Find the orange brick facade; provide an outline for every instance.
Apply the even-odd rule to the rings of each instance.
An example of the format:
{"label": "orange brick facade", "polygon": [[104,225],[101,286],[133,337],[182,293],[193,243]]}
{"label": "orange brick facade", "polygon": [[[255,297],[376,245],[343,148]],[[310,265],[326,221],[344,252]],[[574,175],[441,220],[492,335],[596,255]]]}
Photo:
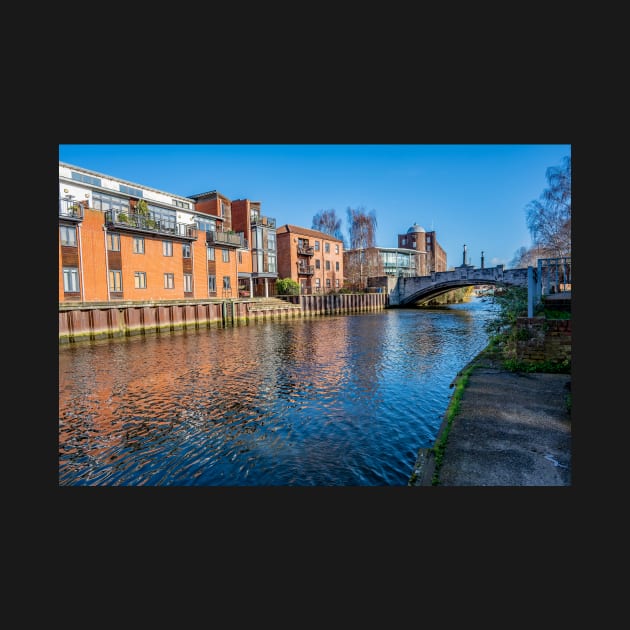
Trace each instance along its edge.
{"label": "orange brick facade", "polygon": [[278,278],[293,278],[300,286],[300,292],[304,294],[317,293],[328,293],[338,291],[343,288],[344,280],[343,255],[343,242],[323,232],[286,224],[277,228],[276,232],[278,244]]}

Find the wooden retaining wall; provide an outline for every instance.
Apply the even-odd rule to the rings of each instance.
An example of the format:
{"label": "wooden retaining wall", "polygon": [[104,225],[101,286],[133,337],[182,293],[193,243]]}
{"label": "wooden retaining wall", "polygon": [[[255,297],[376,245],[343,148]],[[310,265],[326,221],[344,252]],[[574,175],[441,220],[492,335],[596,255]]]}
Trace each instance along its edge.
{"label": "wooden retaining wall", "polygon": [[340,295],[317,295],[285,296],[281,299],[226,300],[166,301],[147,303],[129,302],[113,303],[75,303],[59,304],[59,343],[73,343],[82,341],[166,332],[178,330],[245,325],[271,319],[280,319],[333,314],[355,313],[384,309],[387,305],[387,294],[344,294]]}

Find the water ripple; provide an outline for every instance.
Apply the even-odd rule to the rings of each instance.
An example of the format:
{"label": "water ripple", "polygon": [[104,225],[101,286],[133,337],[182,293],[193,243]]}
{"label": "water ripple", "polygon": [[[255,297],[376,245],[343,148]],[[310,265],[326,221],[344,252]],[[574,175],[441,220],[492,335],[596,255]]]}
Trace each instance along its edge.
{"label": "water ripple", "polygon": [[163,486],[314,485],[347,486],[406,485],[419,447],[432,445],[452,392],[449,386],[454,376],[488,341],[482,327],[490,310],[479,302],[438,310],[390,310],[374,313],[258,323],[254,325],[96,342],[59,348],[59,485]]}

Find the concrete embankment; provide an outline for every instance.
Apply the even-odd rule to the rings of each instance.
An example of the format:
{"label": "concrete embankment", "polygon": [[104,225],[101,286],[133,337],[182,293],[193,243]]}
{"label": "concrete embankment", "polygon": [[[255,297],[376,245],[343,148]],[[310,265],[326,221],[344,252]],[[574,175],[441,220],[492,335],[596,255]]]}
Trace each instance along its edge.
{"label": "concrete embankment", "polygon": [[409,482],[411,486],[571,486],[572,449],[570,405],[570,375],[551,373],[516,373],[502,368],[500,362],[482,353],[469,364],[470,372],[466,369],[455,379],[454,386],[461,379],[467,379],[458,401],[459,408],[453,416],[447,409],[434,446],[446,439],[445,446],[436,458],[436,448],[421,449]]}

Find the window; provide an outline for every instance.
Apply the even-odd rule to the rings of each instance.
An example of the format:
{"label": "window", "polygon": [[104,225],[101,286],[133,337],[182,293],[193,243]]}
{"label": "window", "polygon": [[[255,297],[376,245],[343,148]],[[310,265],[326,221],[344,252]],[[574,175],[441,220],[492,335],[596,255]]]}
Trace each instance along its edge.
{"label": "window", "polygon": [[93,207],[98,210],[104,211],[112,210],[117,215],[122,212],[129,215],[130,208],[128,199],[101,193],[97,191],[92,191],[92,199]]}
{"label": "window", "polygon": [[164,288],[167,289],[174,289],[174,274],[172,273],[165,273],[164,276]]}
{"label": "window", "polygon": [[269,251],[276,251],[276,236],[275,232],[273,232],[269,231],[267,237],[267,247]]}
{"label": "window", "polygon": [[210,261],[214,261],[215,259],[215,248],[213,247],[208,247],[207,250],[207,259]]}
{"label": "window", "polygon": [[79,281],[78,268],[74,267],[63,267],[63,273],[64,293],[70,293],[79,292]]}
{"label": "window", "polygon": [[120,234],[111,232],[107,232],[108,251],[120,251]]}
{"label": "window", "polygon": [[238,251],[238,263],[241,264],[242,264],[243,260],[242,253],[241,251]]}
{"label": "window", "polygon": [[320,280],[321,279],[317,278],[315,280],[315,287],[316,291],[319,291],[320,289]]}
{"label": "window", "polygon": [[406,237],[402,237],[401,242],[401,246],[404,247],[406,246]]}
{"label": "window", "polygon": [[335,282],[336,288],[339,288],[340,284],[340,283],[339,279],[336,279]]}
{"label": "window", "polygon": [[325,253],[330,253],[330,243],[326,242],[325,245]]}
{"label": "window", "polygon": [[271,254],[268,254],[268,271],[272,273],[276,273],[277,271],[276,260],[276,256]]}
{"label": "window", "polygon": [[325,267],[328,272],[331,268],[330,262],[331,261],[327,260],[325,262]]}
{"label": "window", "polygon": [[184,209],[190,209],[190,203],[181,201],[174,199],[172,199],[172,203],[177,207]]}
{"label": "window", "polygon": [[214,275],[209,275],[208,278],[208,288],[210,293],[216,293],[216,276]]}
{"label": "window", "polygon": [[339,245],[337,244],[335,244],[335,254],[339,254]]}
{"label": "window", "polygon": [[183,245],[182,243],[182,248],[183,258],[191,258],[191,245],[188,243],[184,243]]}
{"label": "window", "polygon": [[163,256],[173,256],[173,245],[172,241],[163,241]]}
{"label": "window", "polygon": [[84,174],[72,171],[71,174],[71,178],[76,181],[83,182],[81,183],[86,183],[100,187],[102,186],[101,179],[97,178]]}
{"label": "window", "polygon": [[326,280],[326,286],[329,290],[331,287],[331,281],[328,277]]}
{"label": "window", "polygon": [[137,271],[139,272],[134,272],[134,285],[136,289],[147,289],[146,276],[146,272],[141,272]]}
{"label": "window", "polygon": [[188,293],[192,292],[192,274],[184,274],[184,292]]}
{"label": "window", "polygon": [[340,270],[340,265],[339,261],[336,261],[335,264],[335,269],[338,273]]}
{"label": "window", "polygon": [[321,267],[321,263],[320,259],[316,259],[315,261],[315,265],[316,269],[320,269]]}
{"label": "window", "polygon": [[315,240],[314,245],[314,251],[319,251],[320,249],[320,242],[317,240]]}
{"label": "window", "polygon": [[223,279],[223,288],[226,289],[231,289],[231,281],[230,276],[224,276]]}
{"label": "window", "polygon": [[109,270],[109,288],[111,292],[122,292],[122,270]]}
{"label": "window", "polygon": [[216,220],[212,219],[201,219],[197,218],[195,219],[197,227],[200,231],[204,231],[208,232],[212,231],[216,231]]}
{"label": "window", "polygon": [[142,254],[146,253],[145,252],[145,245],[144,238],[142,237],[134,237],[133,240],[133,253]]}
{"label": "window", "polygon": [[61,245],[72,246],[77,247],[76,226],[60,226],[60,235]]}
{"label": "window", "polygon": [[223,262],[229,262],[230,260],[230,253],[229,249],[224,249],[226,248],[222,249],[222,258]]}
{"label": "window", "polygon": [[119,184],[119,188],[120,192],[128,194],[135,197],[142,198],[143,196],[143,191],[123,184]]}

